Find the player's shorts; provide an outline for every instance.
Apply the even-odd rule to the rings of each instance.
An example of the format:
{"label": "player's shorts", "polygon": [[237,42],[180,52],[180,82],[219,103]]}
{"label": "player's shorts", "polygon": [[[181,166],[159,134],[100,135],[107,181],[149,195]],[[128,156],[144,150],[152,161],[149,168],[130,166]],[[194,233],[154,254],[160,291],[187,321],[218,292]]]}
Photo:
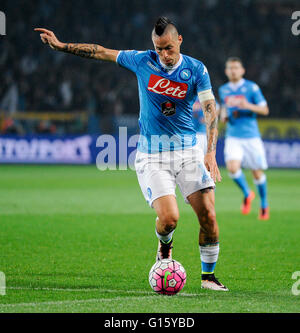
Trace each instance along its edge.
{"label": "player's shorts", "polygon": [[268,168],[265,152],[264,146],[262,141],[260,137],[252,138],[241,138],[229,137],[225,139],[225,149],[224,147],[225,163],[232,160],[236,160],[241,161],[242,167],[247,168],[253,170],[260,170],[258,169],[264,170]]}
{"label": "player's shorts", "polygon": [[177,184],[186,203],[189,203],[187,197],[196,191],[215,186],[215,184],[205,166],[201,149],[198,144],[190,148],[182,150],[169,151],[151,154],[144,153],[137,151],[135,162],[135,167],[139,183],[143,194],[150,207],[152,207],[153,201],[163,196],[170,195],[175,195],[176,186]]}
{"label": "player's shorts", "polygon": [[202,150],[204,156],[206,154],[207,150],[207,137],[206,133],[197,133],[196,138],[197,138],[197,142]]}

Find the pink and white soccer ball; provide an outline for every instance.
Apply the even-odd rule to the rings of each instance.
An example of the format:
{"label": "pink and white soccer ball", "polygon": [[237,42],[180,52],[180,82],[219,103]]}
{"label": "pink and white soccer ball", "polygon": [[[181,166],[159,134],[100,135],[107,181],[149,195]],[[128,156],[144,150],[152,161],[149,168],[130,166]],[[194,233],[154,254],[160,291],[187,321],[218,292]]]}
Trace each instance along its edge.
{"label": "pink and white soccer ball", "polygon": [[156,292],[160,294],[169,295],[174,295],[180,291],[184,286],[186,282],[186,273],[184,268],[178,261],[171,259],[164,259],[158,261],[154,264],[150,270],[149,275],[149,282],[152,289]]}

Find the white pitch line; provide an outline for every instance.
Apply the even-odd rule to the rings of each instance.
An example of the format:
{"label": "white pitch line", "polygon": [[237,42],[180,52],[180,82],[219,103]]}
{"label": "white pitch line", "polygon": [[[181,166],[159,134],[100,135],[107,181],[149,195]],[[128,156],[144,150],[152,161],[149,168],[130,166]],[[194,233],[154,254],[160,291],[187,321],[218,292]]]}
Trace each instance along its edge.
{"label": "white pitch line", "polygon": [[[142,294],[153,295],[153,292],[148,291],[136,290],[117,290],[111,289],[91,288],[61,288],[41,287],[25,287],[19,286],[21,287],[15,286],[17,287],[6,287],[6,289],[11,290],[25,290],[46,291],[53,291],[74,292],[87,292],[96,291],[100,293],[123,293],[138,294]],[[199,294],[187,293],[182,292],[176,296],[199,296]]]}
{"label": "white pitch line", "polygon": [[25,307],[27,306],[32,307],[50,305],[68,305],[77,304],[107,302],[124,300],[128,300],[144,298],[154,298],[158,296],[154,295],[151,295],[153,296],[139,296],[131,297],[129,296],[125,297],[103,298],[96,298],[81,300],[76,300],[56,301],[38,302],[22,303],[4,304],[0,304],[0,310],[7,307],[12,308],[21,307]]}
{"label": "white pitch line", "polygon": [[[141,296],[128,296],[124,297],[102,298],[96,298],[81,300],[72,300],[58,301],[36,302],[22,303],[4,304],[0,304],[0,311],[7,308],[28,307],[46,306],[57,305],[71,305],[75,304],[96,303],[101,303],[112,302],[128,300],[140,300],[141,298],[146,299],[152,299],[157,298],[160,296],[159,295],[155,295]],[[180,297],[189,296],[193,296],[193,294],[183,294],[183,293],[178,295],[175,297],[182,296]],[[168,297],[164,298],[167,299],[171,299]]]}
{"label": "white pitch line", "polygon": [[20,286],[22,287],[6,287],[6,289],[11,290],[24,290],[45,291],[53,291],[74,292],[92,292],[94,291],[102,293],[135,293],[148,294],[152,294],[152,292],[137,290],[132,291],[130,290],[115,290],[111,289],[91,288],[58,288],[52,287],[54,288],[48,287],[24,287]]}

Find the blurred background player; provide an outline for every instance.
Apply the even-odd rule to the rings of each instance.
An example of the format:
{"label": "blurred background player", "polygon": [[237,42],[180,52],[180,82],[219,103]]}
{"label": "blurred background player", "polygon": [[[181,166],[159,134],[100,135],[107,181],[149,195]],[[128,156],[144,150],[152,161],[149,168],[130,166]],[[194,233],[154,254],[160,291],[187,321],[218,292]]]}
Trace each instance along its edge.
{"label": "blurred background player", "polygon": [[197,141],[203,152],[203,154],[205,154],[207,149],[207,138],[206,125],[204,116],[199,99],[200,98],[197,98],[193,106],[193,122],[196,133]]}
{"label": "blurred background player", "polygon": [[258,114],[266,116],[269,114],[267,103],[258,85],[251,81],[244,79],[245,70],[242,61],[237,57],[230,57],[226,62],[225,73],[228,78],[229,82],[223,85],[219,89],[219,95],[222,107],[221,114],[221,120],[227,121],[226,135],[224,152],[226,165],[230,176],[243,192],[244,198],[241,208],[242,214],[249,214],[251,210],[251,202],[255,197],[255,193],[250,189],[241,167],[249,168],[252,172],[255,184],[257,188],[261,201],[261,206],[258,218],[264,220],[269,219],[269,207],[267,197],[267,181],[266,176],[263,170],[267,169],[267,164],[264,147],[260,135],[256,119]]}
{"label": "blurred background player", "polygon": [[[219,253],[219,228],[216,220],[214,188],[216,180],[221,181],[221,176],[216,161],[216,148],[218,132],[217,125],[218,117],[208,71],[202,62],[180,53],[180,49],[183,39],[174,24],[168,18],[162,17],[157,20],[152,33],[152,40],[155,50],[141,51],[132,50],[124,51],[112,50],[96,44],[63,43],[58,40],[53,32],[42,28],[36,28],[43,42],[49,45],[52,49],[88,58],[111,61],[135,73],[138,80],[140,103],[140,115],[139,119],[140,135],[135,164],[138,180],[143,194],[147,202],[156,212],[156,234],[158,238],[157,260],[172,258],[172,249],[173,235],[179,218],[179,214],[175,191],[177,184],[186,202],[190,203],[197,216],[200,225],[199,238],[198,238],[202,270],[201,279],[201,287],[207,289],[227,291],[226,287],[216,279],[214,272]],[[192,107],[198,95],[205,115],[207,127],[207,150],[205,156],[199,154],[195,131],[192,120]]]}
{"label": "blurred background player", "polygon": [[[196,132],[197,142],[203,151],[204,156],[205,155],[207,150],[207,131],[206,127],[205,118],[202,110],[201,103],[198,97],[197,98],[193,106],[193,121],[194,127]],[[219,105],[216,101],[216,110],[219,111]]]}

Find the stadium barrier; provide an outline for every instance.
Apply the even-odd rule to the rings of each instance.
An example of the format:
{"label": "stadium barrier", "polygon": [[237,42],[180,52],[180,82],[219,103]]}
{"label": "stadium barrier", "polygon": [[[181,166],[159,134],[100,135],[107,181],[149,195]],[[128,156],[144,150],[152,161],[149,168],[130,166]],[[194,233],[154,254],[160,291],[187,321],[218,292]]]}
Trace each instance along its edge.
{"label": "stadium barrier", "polygon": [[[97,164],[98,168],[103,169],[118,169],[116,168],[126,169],[128,165],[133,164],[135,154],[138,135],[128,136],[124,132],[121,139],[120,135],[107,135],[96,136],[92,135],[72,136],[61,137],[53,136],[0,136],[0,164],[78,164],[82,165],[91,164]],[[269,167],[278,168],[300,168],[300,140],[264,140],[264,143]],[[220,138],[218,142],[217,151],[217,160],[220,166],[224,166],[224,158],[223,154],[224,146],[224,139]]]}
{"label": "stadium barrier", "polygon": [[[0,135],[5,132],[5,123],[10,120],[21,122],[23,125],[28,124],[32,124],[32,121],[48,121],[53,123],[62,124],[69,126],[76,121],[77,131],[72,133],[78,133],[78,127],[80,123],[81,130],[80,133],[88,132],[90,134],[94,134],[99,132],[98,124],[94,123],[100,120],[84,111],[61,112],[36,112],[32,111],[20,112],[16,112],[11,114],[7,114],[2,110],[0,110]],[[271,140],[278,139],[300,139],[300,121],[297,119],[275,119],[258,117],[258,124],[261,135],[265,139]],[[113,123],[109,125],[110,129],[111,130],[103,128],[103,132],[111,131],[112,130],[118,132],[118,127],[127,127],[128,131],[132,133],[138,132],[138,114],[122,114],[115,117],[111,117],[110,121]],[[223,137],[225,134],[226,124],[219,122],[219,137]],[[94,130],[90,131],[88,124],[93,123]],[[100,119],[104,122],[104,118],[103,114]]]}
{"label": "stadium barrier", "polygon": [[[258,124],[261,135],[264,139],[269,140],[274,140],[278,139],[282,140],[286,139],[290,140],[299,139],[300,141],[300,121],[295,119],[282,119],[262,118],[258,118]],[[219,137],[223,137],[225,133],[226,125],[220,122],[219,123]]]}

